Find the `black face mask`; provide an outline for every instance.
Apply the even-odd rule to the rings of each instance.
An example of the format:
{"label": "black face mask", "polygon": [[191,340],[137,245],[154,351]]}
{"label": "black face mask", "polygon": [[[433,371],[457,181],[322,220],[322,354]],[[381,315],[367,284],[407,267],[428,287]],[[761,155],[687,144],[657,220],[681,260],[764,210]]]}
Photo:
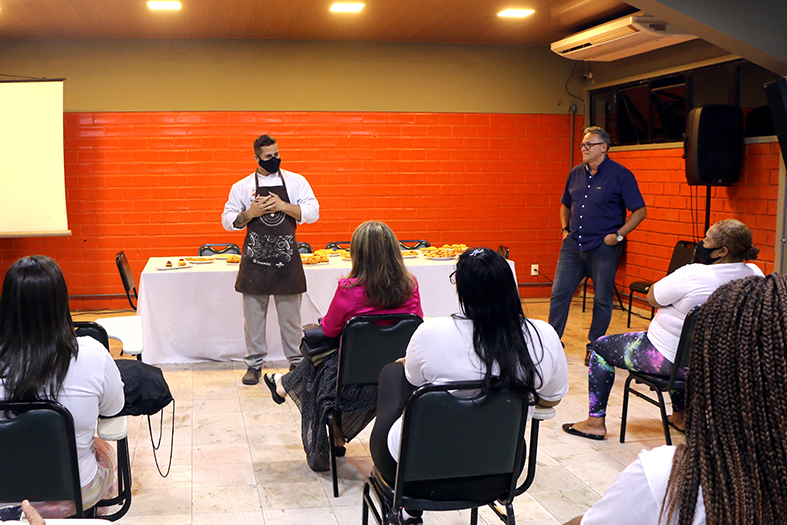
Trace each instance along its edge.
{"label": "black face mask", "polygon": [[277,173],[280,167],[281,159],[277,157],[272,157],[266,161],[260,160],[258,162],[260,167],[269,173]]}
{"label": "black face mask", "polygon": [[709,265],[714,263],[722,257],[712,257],[711,253],[719,249],[721,247],[710,248],[706,248],[703,243],[703,240],[696,244],[695,253],[695,259],[699,262],[703,264]]}

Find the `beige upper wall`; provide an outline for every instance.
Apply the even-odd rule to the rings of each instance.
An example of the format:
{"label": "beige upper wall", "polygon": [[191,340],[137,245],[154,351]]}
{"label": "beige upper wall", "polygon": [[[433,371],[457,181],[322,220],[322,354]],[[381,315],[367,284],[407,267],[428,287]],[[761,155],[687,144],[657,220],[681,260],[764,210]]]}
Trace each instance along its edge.
{"label": "beige upper wall", "polygon": [[[0,41],[0,73],[37,77],[66,77],[64,101],[66,112],[119,111],[193,111],[216,110],[479,112],[521,113],[566,113],[572,99],[563,88],[574,63],[553,54],[548,49],[526,46],[352,42],[235,40],[92,40],[88,41]],[[581,95],[582,87],[577,79],[568,85],[573,94]]]}

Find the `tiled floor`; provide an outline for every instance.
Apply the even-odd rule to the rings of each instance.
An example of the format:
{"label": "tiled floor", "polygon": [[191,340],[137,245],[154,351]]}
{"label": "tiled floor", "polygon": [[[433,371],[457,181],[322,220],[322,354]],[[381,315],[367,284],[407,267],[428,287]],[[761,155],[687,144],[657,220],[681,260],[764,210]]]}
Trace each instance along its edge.
{"label": "tiled floor", "polygon": [[[176,401],[174,448],[171,472],[167,478],[160,477],[154,464],[146,418],[133,418],[130,439],[132,450],[133,500],[130,511],[121,522],[125,525],[242,523],[247,524],[325,524],[360,525],[362,481],[372,468],[368,450],[370,427],[348,446],[347,458],[339,460],[340,498],[331,497],[330,473],[315,474],[307,467],[299,438],[299,413],[292,402],[275,405],[264,386],[242,386],[243,364],[234,363],[206,363],[194,365],[162,365]],[[664,444],[657,409],[638,399],[632,399],[626,445],[618,442],[622,383],[626,376],[620,373],[610,401],[608,423],[609,439],[600,443],[563,434],[559,425],[587,417],[586,369],[582,362],[590,313],[581,313],[581,300],[575,300],[564,339],[569,362],[571,388],[568,396],[557,408],[557,417],[541,425],[538,467],[533,487],[515,501],[518,524],[558,524],[582,513],[592,504],[641,449]],[[425,513],[425,524],[469,524],[469,512]],[[531,317],[546,319],[549,301],[526,301],[526,311]],[[167,465],[171,416],[165,416],[165,441],[159,453],[159,463]],[[609,333],[625,332],[625,312],[615,311]],[[481,509],[482,523],[501,523],[488,509]],[[636,317],[631,329],[646,329],[647,321]],[[286,363],[272,363],[283,368]]]}

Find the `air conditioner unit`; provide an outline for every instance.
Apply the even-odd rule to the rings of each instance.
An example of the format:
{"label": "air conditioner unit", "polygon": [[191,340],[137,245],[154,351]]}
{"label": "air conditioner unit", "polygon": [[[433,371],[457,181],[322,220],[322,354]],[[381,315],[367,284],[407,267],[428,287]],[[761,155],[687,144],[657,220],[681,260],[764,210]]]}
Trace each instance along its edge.
{"label": "air conditioner unit", "polygon": [[656,49],[669,46],[697,38],[696,36],[682,32],[669,23],[654,17],[642,14],[635,14],[612,21],[567,37],[551,44],[551,50],[564,57],[576,60],[595,61],[611,61],[640,54]]}

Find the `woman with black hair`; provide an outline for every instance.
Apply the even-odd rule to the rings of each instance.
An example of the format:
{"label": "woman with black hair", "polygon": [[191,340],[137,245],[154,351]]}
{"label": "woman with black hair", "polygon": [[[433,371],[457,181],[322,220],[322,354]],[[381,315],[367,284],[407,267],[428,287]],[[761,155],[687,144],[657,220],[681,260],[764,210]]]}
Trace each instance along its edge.
{"label": "woman with black hair", "polygon": [[[393,484],[398,456],[403,406],[408,396],[419,386],[428,383],[483,379],[485,393],[511,388],[529,395],[535,405],[536,394],[541,406],[555,406],[568,392],[568,369],[562,346],[554,329],[544,321],[527,319],[524,315],[514,275],[505,259],[489,248],[474,248],[466,251],[459,257],[455,274],[457,293],[462,313],[451,316],[427,319],[415,332],[408,346],[403,367],[388,365],[381,374],[376,423],[370,439],[370,450],[375,465],[386,480]],[[402,524],[422,523],[420,516],[403,514],[399,517]]]}
{"label": "woman with black hair", "polygon": [[[93,435],[98,415],[113,416],[124,407],[123,383],[116,365],[103,345],[90,337],[76,337],[69,308],[67,287],[61,270],[52,258],[37,255],[20,259],[11,266],[5,276],[0,304],[0,398],[9,401],[55,400],[67,408],[74,420],[80,481],[84,508],[91,508],[102,498],[112,494],[116,475],[112,447]],[[75,514],[74,501],[34,503],[43,517],[66,517]]]}

